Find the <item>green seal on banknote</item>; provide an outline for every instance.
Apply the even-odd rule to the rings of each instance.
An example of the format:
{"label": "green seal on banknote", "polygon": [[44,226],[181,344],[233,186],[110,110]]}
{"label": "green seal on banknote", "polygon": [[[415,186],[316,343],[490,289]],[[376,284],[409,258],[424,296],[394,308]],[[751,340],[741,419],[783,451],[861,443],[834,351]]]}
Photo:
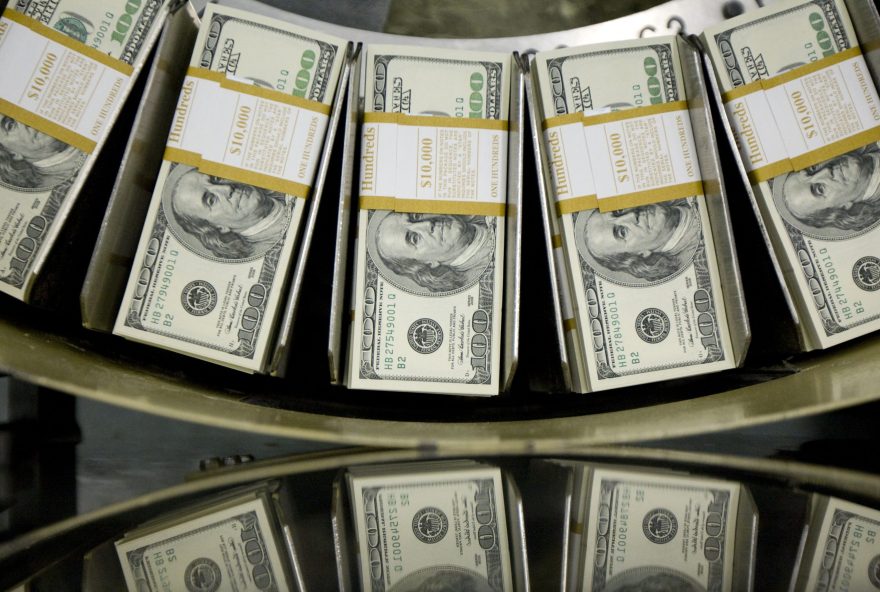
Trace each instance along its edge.
{"label": "green seal on banknote", "polygon": [[80,42],[85,43],[87,40],[88,31],[84,23],[79,19],[72,17],[65,17],[55,22],[54,27],[55,29]]}

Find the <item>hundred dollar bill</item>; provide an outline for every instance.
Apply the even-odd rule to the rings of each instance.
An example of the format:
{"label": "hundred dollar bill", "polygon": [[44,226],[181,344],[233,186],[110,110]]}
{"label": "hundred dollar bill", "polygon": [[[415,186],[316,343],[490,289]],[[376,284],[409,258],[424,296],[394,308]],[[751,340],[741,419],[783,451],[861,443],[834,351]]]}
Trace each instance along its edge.
{"label": "hundred dollar bill", "polygon": [[824,511],[817,512],[808,532],[809,542],[804,546],[810,554],[804,558],[796,583],[791,589],[796,591],[829,592],[851,590],[880,590],[880,511],[835,498],[826,498],[820,505],[824,507]]}
{"label": "hundred dollar bill", "polygon": [[[504,219],[500,216],[438,213],[426,214],[361,209],[358,215],[354,312],[351,330],[348,383],[351,388],[414,391],[475,395],[498,394],[501,341],[504,234]],[[370,46],[367,53],[365,112],[507,121],[511,56],[506,54],[391,46]],[[506,179],[506,142],[469,173],[456,165],[440,171],[438,184],[455,185],[457,177],[471,174]],[[362,189],[371,179],[375,145],[368,137],[362,143]],[[457,149],[448,140],[437,148],[470,159],[469,150]]]}
{"label": "hundred dollar bill", "polygon": [[[591,209],[561,215],[562,239],[577,317],[577,331],[585,360],[589,389],[595,391],[722,370],[734,366],[713,240],[703,195],[607,212]],[[534,57],[545,119],[573,113],[607,112],[685,99],[676,42],[672,36],[540,52]],[[549,127],[545,138],[556,187],[573,168],[591,166],[586,162],[565,162],[565,155],[553,148],[555,130]]]}
{"label": "hundred dollar bill", "polygon": [[[880,328],[880,254],[876,249],[880,235],[880,144],[871,143],[801,170],[784,173],[752,186],[772,243],[783,268],[786,283],[805,326],[807,349],[828,347]],[[703,41],[713,62],[723,92],[759,80],[765,80],[859,45],[844,3],[836,0],[784,0],[725,22],[704,32]],[[874,84],[863,67],[858,81],[866,95]],[[838,88],[827,85],[829,106],[841,101],[835,98]],[[834,112],[817,103],[815,115]],[[878,106],[874,105],[875,119],[880,121]],[[810,92],[820,93],[815,86]]]}
{"label": "hundred dollar bill", "polygon": [[[71,206],[95,158],[65,141],[26,124],[10,105],[0,106],[0,291],[19,299],[26,299],[31,285],[30,273],[45,244],[50,244]],[[6,10],[20,13],[73,39],[138,69],[143,62],[164,21],[168,0],[112,0],[105,2],[90,0],[18,0],[7,5]],[[84,70],[82,77],[70,78],[51,71],[58,55],[50,52],[45,57],[42,75],[52,74],[53,85],[48,90],[62,97],[77,99],[82,87],[90,83]],[[13,64],[22,56],[7,46]],[[122,103],[112,95],[108,95],[107,102],[113,100],[115,109]],[[8,34],[5,28],[0,34],[0,47]],[[33,74],[36,85],[41,73],[37,72]],[[3,76],[12,76],[8,69]]]}
{"label": "hundred dollar bill", "polygon": [[737,511],[740,500],[740,484],[730,482],[663,475],[655,475],[597,468],[593,473],[587,524],[584,530],[584,550],[582,590],[630,590],[727,591],[748,589],[734,586],[734,555]]}
{"label": "hundred dollar bill", "polygon": [[134,533],[116,543],[117,554],[120,560],[127,588],[130,592],[185,592],[195,590],[224,590],[285,592],[291,589],[284,561],[284,548],[279,543],[275,533],[274,516],[265,499],[258,497],[212,511],[203,512],[195,517],[163,527],[157,527],[141,535]]}
{"label": "hundred dollar bill", "polygon": [[361,589],[372,591],[460,590],[499,591],[513,589],[503,484],[500,469],[490,467],[458,468],[439,465],[436,469],[382,474],[349,472],[347,477],[352,506],[360,564]]}
{"label": "hundred dollar bill", "polygon": [[[251,372],[261,372],[266,362],[306,199],[269,188],[258,177],[250,184],[203,171],[198,166],[170,161],[166,151],[114,331],[127,338]],[[332,103],[344,54],[345,41],[286,23],[221,6],[207,6],[190,64],[200,72],[220,73],[220,79],[273,90],[328,106]],[[200,73],[201,79],[186,78],[169,138],[169,143],[220,129],[228,146],[224,155],[246,153],[255,166],[274,159],[301,158],[287,155],[295,139],[302,145],[302,186],[311,185],[315,163],[323,142],[325,126],[318,125],[320,113],[303,109],[293,124],[283,126],[262,124],[257,115],[277,109],[277,103],[237,110],[234,120],[212,122],[207,104],[202,112],[192,112],[202,81],[211,77]],[[202,129],[191,129],[199,120]]]}

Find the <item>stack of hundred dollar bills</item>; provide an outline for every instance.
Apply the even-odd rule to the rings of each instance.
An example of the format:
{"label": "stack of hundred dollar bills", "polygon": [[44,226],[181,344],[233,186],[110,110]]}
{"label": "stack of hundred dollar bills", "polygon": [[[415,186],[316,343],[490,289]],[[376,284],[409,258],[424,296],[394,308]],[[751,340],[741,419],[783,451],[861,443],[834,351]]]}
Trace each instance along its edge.
{"label": "stack of hundred dollar bills", "polygon": [[227,495],[162,518],[126,534],[124,538],[116,542],[116,549],[128,592],[160,591],[167,592],[190,592],[194,590],[283,591],[295,590],[295,576],[289,566],[295,563],[280,531],[280,519],[269,486],[234,495]]}
{"label": "stack of hundred dollar bills", "polygon": [[506,591],[515,589],[508,535],[508,508],[503,491],[504,484],[501,469],[469,461],[444,461],[437,462],[349,468],[346,475],[352,515],[361,591],[396,590],[457,590]]}
{"label": "stack of hundred dollar bills", "polygon": [[502,317],[505,187],[507,172],[507,127],[511,54],[390,46],[369,46],[366,55],[366,83],[361,156],[360,201],[347,384],[350,388],[425,392],[482,396],[498,394]]}
{"label": "stack of hundred dollar bills", "polygon": [[145,0],[138,2],[122,0],[22,0],[8,3],[0,25],[0,69],[4,74],[4,92],[0,92],[0,268],[0,291],[21,300],[28,300],[36,262],[42,259],[57,235],[90,170],[131,85],[132,78],[140,69],[165,20],[168,0]]}
{"label": "stack of hundred dollar bills", "polygon": [[263,372],[272,347],[279,309],[283,306],[294,247],[324,138],[329,108],[336,90],[346,42],[268,18],[209,3],[205,11],[170,132],[166,151],[114,330],[120,336],[249,372]]}
{"label": "stack of hundred dollar bills", "polygon": [[880,511],[840,499],[814,494],[811,500],[810,516],[802,543],[801,554],[790,590],[797,592],[808,591],[825,592],[873,590],[880,588],[880,517]]}
{"label": "stack of hundred dollar bills", "polygon": [[[676,37],[655,38],[538,52],[533,63],[544,122],[545,152],[553,183],[555,243],[561,245],[560,281],[571,295],[568,342],[576,390],[588,392],[713,372],[734,367],[712,233],[697,169],[686,104]],[[631,183],[633,178],[669,177],[677,165],[675,159],[664,160],[662,146],[674,145],[681,139],[680,153],[689,163],[690,183],[680,183],[682,197],[602,211],[595,193],[581,194],[572,185],[574,178],[600,180],[599,171],[590,168],[605,153],[616,170],[614,183]],[[629,125],[634,135],[652,132],[629,145],[609,134],[602,141],[578,128],[595,116],[616,119],[611,113],[632,109],[632,113],[663,113],[666,108],[680,110],[673,129],[666,128],[666,136],[650,125]],[[581,134],[582,150],[566,150],[563,134]]]}
{"label": "stack of hundred dollar bills", "polygon": [[665,473],[636,471],[630,468],[602,467],[574,461],[557,461],[572,471],[568,531],[563,537],[567,564],[564,588],[569,591],[588,590],[706,590],[736,592],[751,590],[755,527],[757,522],[756,508],[749,492],[739,483]]}
{"label": "stack of hundred dollar bills", "polygon": [[880,328],[880,100],[861,53],[843,0],[784,0],[707,29],[701,38],[713,63],[741,158],[749,175],[757,205],[801,321],[803,342],[807,350],[832,346]]}

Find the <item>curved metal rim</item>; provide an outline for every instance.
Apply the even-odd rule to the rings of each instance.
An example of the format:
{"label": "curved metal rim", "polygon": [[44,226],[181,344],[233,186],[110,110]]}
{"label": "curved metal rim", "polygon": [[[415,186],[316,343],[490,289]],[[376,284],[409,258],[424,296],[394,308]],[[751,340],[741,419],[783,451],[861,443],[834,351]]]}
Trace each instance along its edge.
{"label": "curved metal rim", "polygon": [[[476,423],[440,423],[353,418],[271,408],[235,400],[232,395],[181,384],[170,377],[156,375],[115,362],[49,334],[23,330],[13,324],[0,322],[0,366],[19,378],[44,387],[151,414],[213,426],[281,437],[347,444],[493,452],[551,450],[566,446],[627,443],[693,435],[749,426],[820,413],[880,399],[875,361],[880,358],[880,338],[869,338],[799,362],[800,372],[770,381],[699,398],[592,415]],[[51,364],[40,363],[46,359],[55,361]]]}
{"label": "curved metal rim", "polygon": [[[200,493],[265,480],[274,479],[296,474],[337,469],[347,466],[460,456],[460,454],[433,454],[424,450],[376,450],[340,449],[261,461],[245,467],[232,467],[168,488],[116,504],[35,530],[0,546],[0,562],[26,551],[38,543],[113,516]],[[551,454],[601,462],[616,461],[633,464],[639,461],[645,464],[668,463],[684,467],[732,470],[784,482],[791,486],[833,490],[880,502],[880,476],[855,471],[796,462],[646,448],[622,447],[562,447],[549,449],[541,454],[531,453],[527,456],[544,456]]]}

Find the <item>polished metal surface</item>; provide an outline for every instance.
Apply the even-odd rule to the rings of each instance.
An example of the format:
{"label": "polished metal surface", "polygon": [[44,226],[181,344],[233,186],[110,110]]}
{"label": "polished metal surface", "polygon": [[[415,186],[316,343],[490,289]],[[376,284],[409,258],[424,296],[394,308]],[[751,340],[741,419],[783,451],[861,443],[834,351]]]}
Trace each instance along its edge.
{"label": "polished metal surface", "polygon": [[[706,433],[814,414],[880,399],[876,361],[880,355],[880,338],[872,336],[818,355],[804,357],[794,364],[797,373],[708,396],[594,414],[536,419],[532,412],[515,421],[447,422],[431,421],[432,411],[419,405],[417,413],[425,421],[370,419],[271,407],[250,403],[261,394],[254,390],[248,395],[209,388],[182,378],[180,374],[144,367],[90,351],[74,338],[66,338],[8,319],[0,321],[0,368],[30,383],[140,411],[199,423],[285,437],[354,444],[471,450],[538,450],[566,445],[625,443]],[[300,387],[294,396],[320,400],[322,391]],[[545,403],[553,403],[549,395],[534,395]],[[371,398],[364,398],[364,405],[376,404]]]}
{"label": "polished metal surface", "polygon": [[502,352],[502,361],[500,387],[501,392],[508,392],[512,388],[519,361],[519,357],[522,275],[522,241],[524,184],[523,179],[525,107],[524,76],[518,57],[514,54],[509,114],[508,149],[507,201],[505,239],[505,256],[503,319],[503,332],[504,348]]}
{"label": "polished metal surface", "polygon": [[[331,582],[336,569],[329,557],[334,545],[330,517],[341,513],[331,484],[341,467],[457,457],[424,450],[338,450],[289,456],[213,471],[190,481],[47,526],[0,545],[0,588],[12,585],[38,574],[76,574],[85,554],[93,560],[102,549],[113,553],[111,541],[146,520],[174,511],[228,489],[274,479],[284,479],[291,488],[289,503],[285,504],[307,583],[319,574],[325,584]],[[546,491],[546,483],[530,478],[535,467],[530,461],[543,456],[598,463],[671,470],[742,481],[756,493],[761,490],[757,505],[772,513],[758,531],[758,545],[758,572],[766,576],[757,589],[783,589],[790,576],[787,566],[776,562],[783,556],[790,565],[796,559],[799,528],[783,519],[804,519],[803,506],[813,491],[852,499],[868,505],[880,505],[880,477],[856,471],[777,460],[753,459],[712,454],[618,447],[562,448],[547,448],[546,454],[502,455],[479,454],[478,460],[504,466],[515,472],[518,489],[522,491],[524,506],[515,510],[523,514],[527,534],[539,516],[553,510],[528,504],[528,499],[560,499],[562,492]],[[548,583],[547,575],[558,571],[562,558],[546,550],[556,548],[559,542],[539,539],[543,544],[531,544],[529,560],[532,583]],[[747,529],[737,532],[754,543],[754,535]],[[337,517],[337,526],[344,526],[346,520]],[[337,553],[345,545],[336,545]]]}
{"label": "polished metal surface", "polygon": [[[472,38],[438,38],[426,36],[421,37],[384,33],[330,23],[290,13],[256,0],[221,0],[225,4],[296,23],[306,27],[324,31],[355,42],[418,45],[472,49],[527,52],[545,50],[558,47],[615,41],[625,39],[682,33],[698,33],[708,26],[724,19],[731,3],[718,0],[673,0],[630,15],[599,23],[567,30],[538,34],[498,37]],[[737,0],[736,4],[744,11],[760,6],[756,0]],[[510,22],[519,23],[526,16],[504,11]]]}

